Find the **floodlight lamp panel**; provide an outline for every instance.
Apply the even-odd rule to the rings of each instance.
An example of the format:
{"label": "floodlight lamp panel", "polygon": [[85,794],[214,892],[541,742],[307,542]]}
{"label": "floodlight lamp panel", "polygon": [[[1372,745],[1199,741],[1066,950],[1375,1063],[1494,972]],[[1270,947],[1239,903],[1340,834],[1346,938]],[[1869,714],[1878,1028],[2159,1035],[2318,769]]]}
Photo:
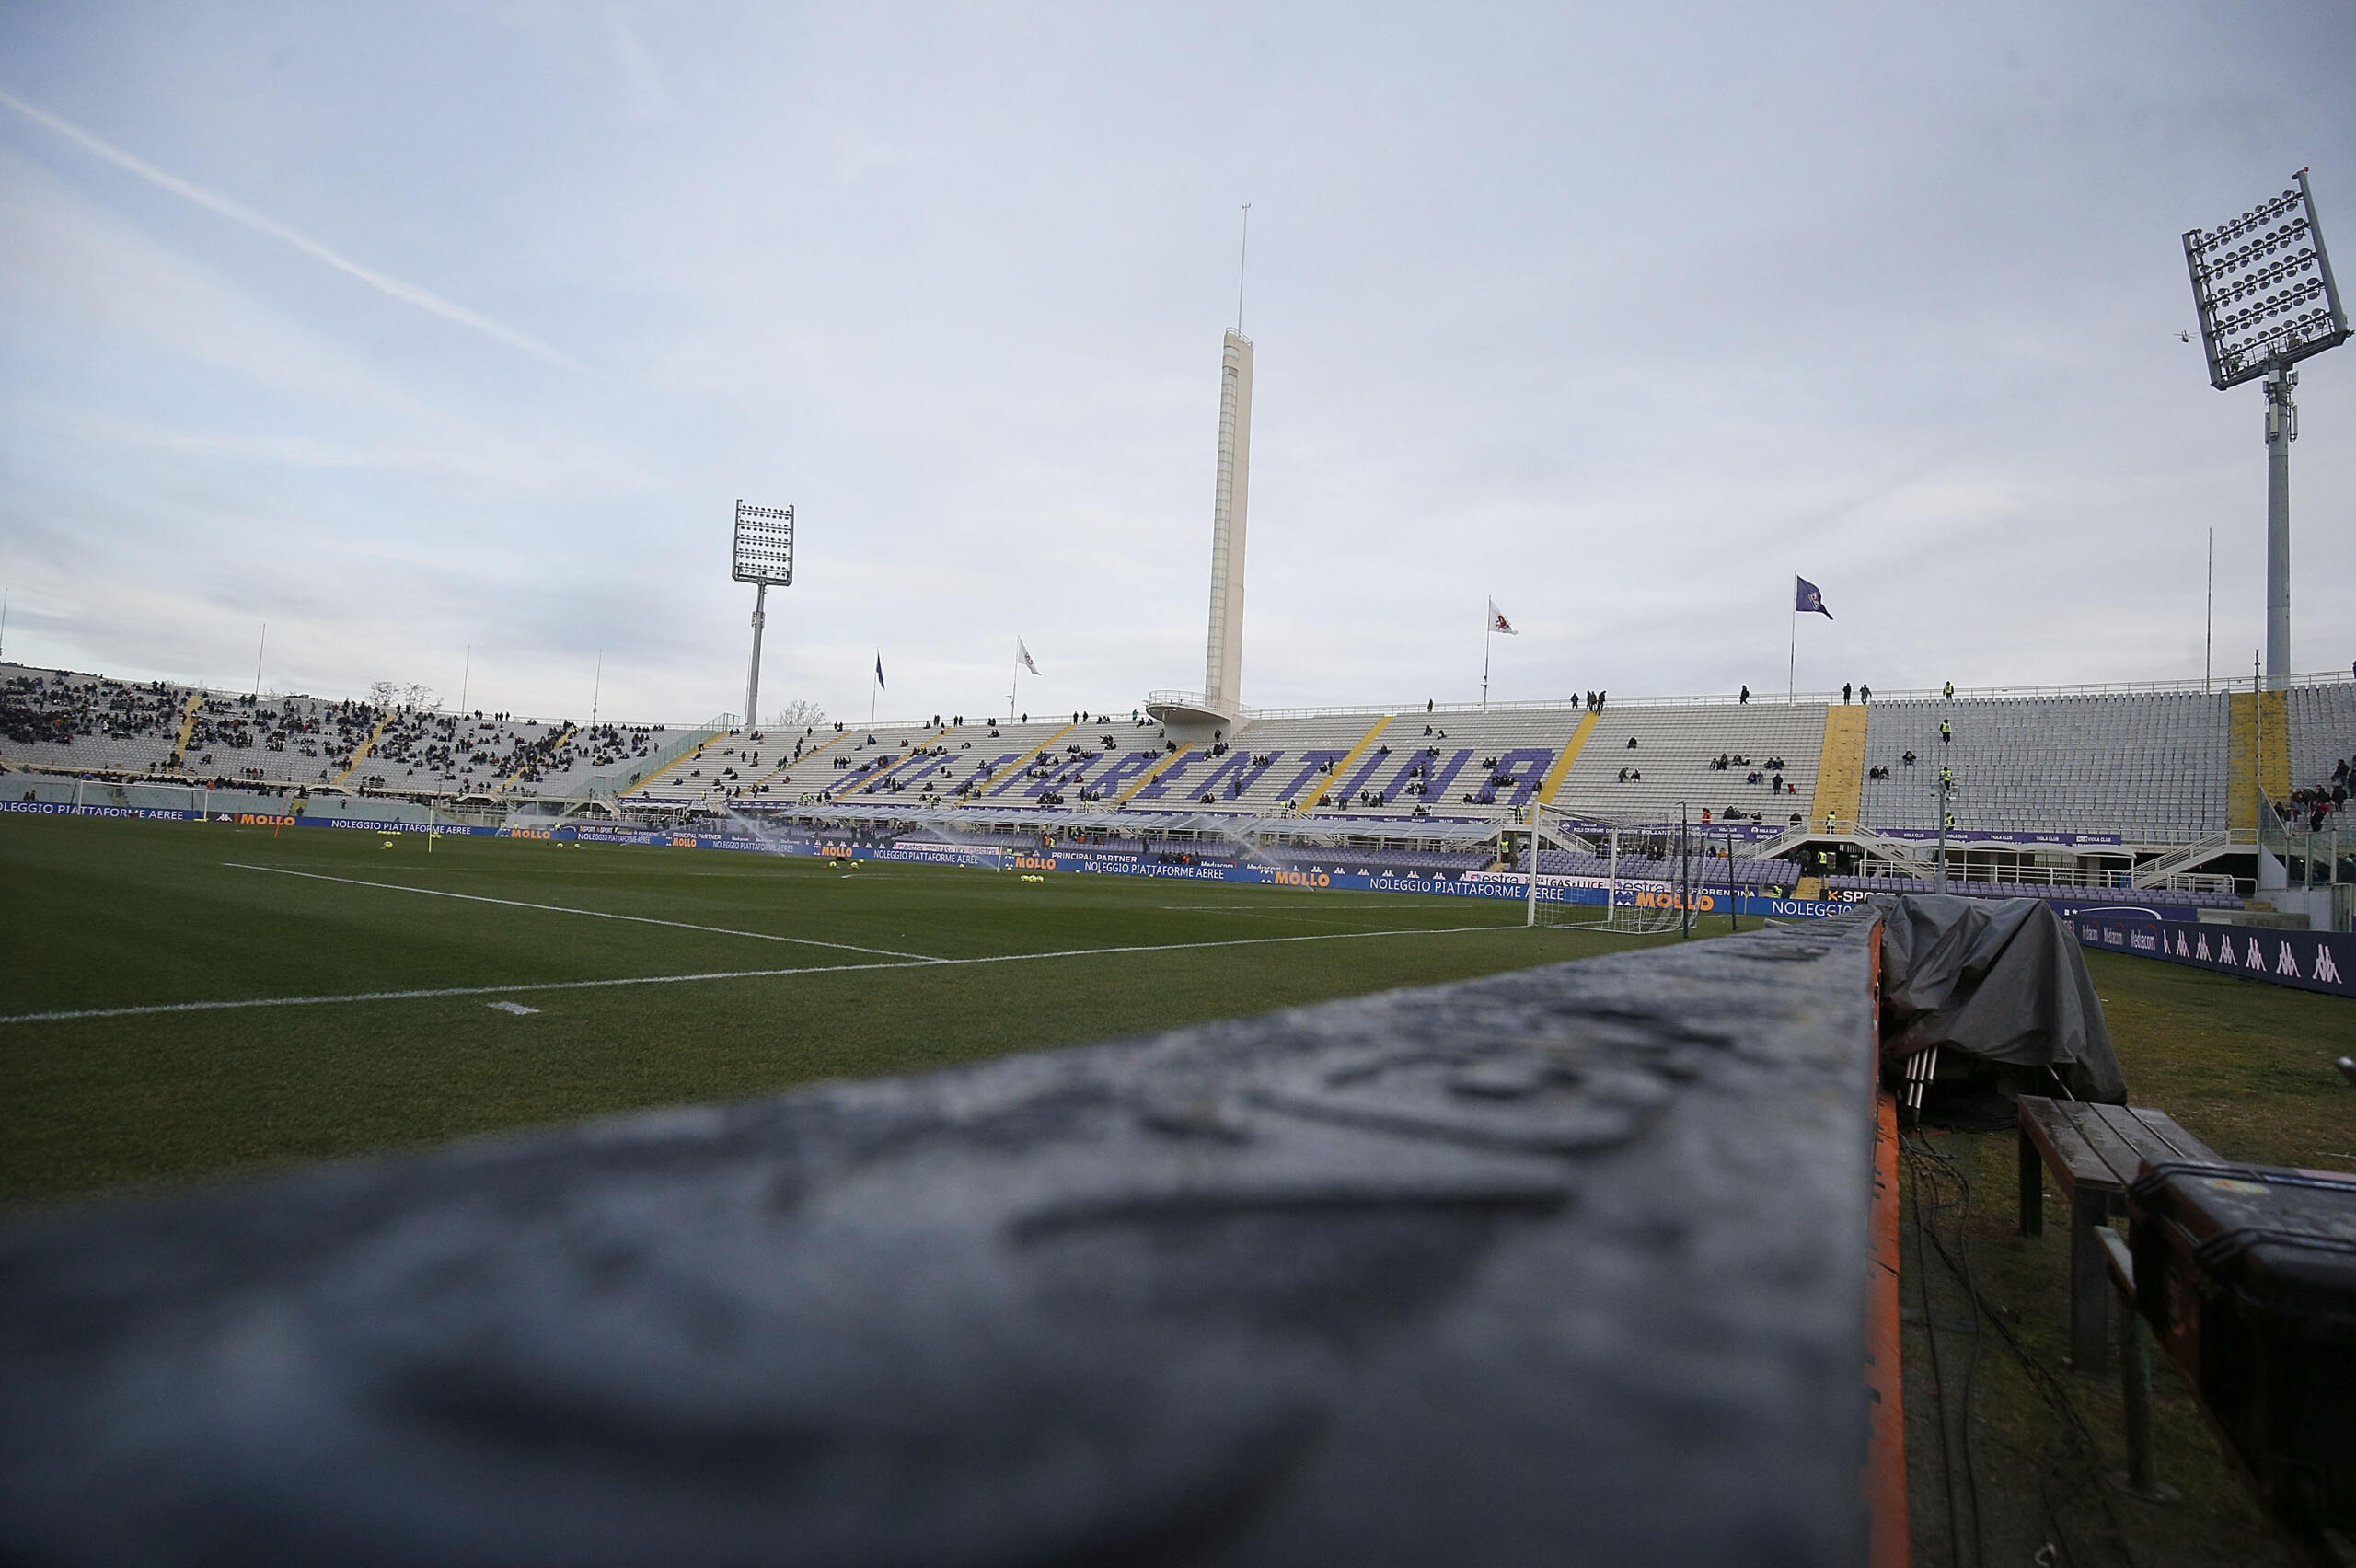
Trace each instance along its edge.
{"label": "floodlight lamp panel", "polygon": [[2304,169],[2292,187],[2212,231],[2189,230],[2183,238],[2212,385],[2221,391],[2336,346],[2349,336],[2347,317],[2332,274]]}
{"label": "floodlight lamp panel", "polygon": [[764,585],[790,586],[792,580],[794,522],[794,507],[773,508],[752,505],[740,500],[736,505],[732,569],[733,580]]}

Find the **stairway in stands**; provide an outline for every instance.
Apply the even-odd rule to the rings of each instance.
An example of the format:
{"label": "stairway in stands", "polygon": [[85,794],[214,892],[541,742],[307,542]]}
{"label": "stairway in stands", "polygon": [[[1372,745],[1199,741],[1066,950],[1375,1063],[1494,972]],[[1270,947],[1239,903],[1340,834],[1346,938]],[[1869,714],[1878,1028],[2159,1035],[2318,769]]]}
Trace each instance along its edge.
{"label": "stairway in stands", "polygon": [[1860,820],[1861,799],[1865,781],[1868,709],[1865,704],[1845,704],[1828,707],[1810,819],[1811,825],[1821,826],[1832,817],[1843,827],[1854,827]]}

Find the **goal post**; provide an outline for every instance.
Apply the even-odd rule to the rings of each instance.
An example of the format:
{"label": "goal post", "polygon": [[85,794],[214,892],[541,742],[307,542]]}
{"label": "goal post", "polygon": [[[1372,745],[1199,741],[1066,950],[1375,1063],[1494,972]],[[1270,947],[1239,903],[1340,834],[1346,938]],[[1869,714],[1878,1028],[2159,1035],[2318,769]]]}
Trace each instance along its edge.
{"label": "goal post", "polygon": [[[1656,933],[1677,927],[1680,912],[1673,900],[1630,899],[1623,867],[1623,853],[1633,851],[1643,831],[1657,833],[1659,824],[1567,819],[1542,807],[1533,805],[1526,821],[1503,831],[1521,839],[1525,856],[1525,925]],[[1578,886],[1600,893],[1600,901],[1588,901],[1570,896],[1542,898],[1542,854],[1549,848],[1591,859],[1591,869],[1581,872]]]}

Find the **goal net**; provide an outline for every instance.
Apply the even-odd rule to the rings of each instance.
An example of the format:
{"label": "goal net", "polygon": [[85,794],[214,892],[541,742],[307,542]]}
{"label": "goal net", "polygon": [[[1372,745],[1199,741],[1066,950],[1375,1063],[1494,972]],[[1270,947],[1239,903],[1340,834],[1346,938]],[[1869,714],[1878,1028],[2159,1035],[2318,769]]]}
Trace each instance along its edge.
{"label": "goal net", "polygon": [[1502,852],[1516,871],[1529,878],[1525,895],[1530,925],[1608,929],[1641,934],[1677,930],[1685,913],[1676,895],[1676,866],[1672,859],[1676,825],[1568,818],[1540,807],[1523,823],[1505,828]]}

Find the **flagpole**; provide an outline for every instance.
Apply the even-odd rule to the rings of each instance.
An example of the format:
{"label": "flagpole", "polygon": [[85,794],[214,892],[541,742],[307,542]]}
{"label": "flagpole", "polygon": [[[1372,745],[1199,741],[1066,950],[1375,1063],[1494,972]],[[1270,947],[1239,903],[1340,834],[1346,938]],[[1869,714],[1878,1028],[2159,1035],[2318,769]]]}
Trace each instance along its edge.
{"label": "flagpole", "polygon": [[1787,662],[1787,705],[1796,700],[1796,585],[1793,593],[1793,605],[1789,620],[1790,646]]}
{"label": "flagpole", "polygon": [[1482,709],[1484,712],[1487,710],[1490,673],[1490,655],[1496,615],[1494,608],[1494,600],[1490,598],[1484,620],[1484,645]]}
{"label": "flagpole", "polygon": [[870,731],[873,727],[880,685],[880,648],[875,651],[875,663],[876,683],[871,686],[871,717]]}
{"label": "flagpole", "polygon": [[1018,637],[1018,653],[1014,665],[1010,688],[1010,706],[1009,714],[1011,722],[1015,715],[1021,663],[1020,658],[1021,641]]}

